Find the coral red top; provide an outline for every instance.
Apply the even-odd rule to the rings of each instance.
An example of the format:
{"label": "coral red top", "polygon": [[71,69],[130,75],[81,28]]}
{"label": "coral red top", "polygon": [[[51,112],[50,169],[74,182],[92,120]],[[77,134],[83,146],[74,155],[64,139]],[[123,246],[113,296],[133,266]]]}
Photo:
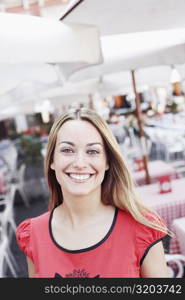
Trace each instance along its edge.
{"label": "coral red top", "polygon": [[96,277],[123,278],[140,277],[140,268],[145,256],[151,247],[162,239],[165,234],[159,231],[138,223],[129,213],[116,209],[113,221],[109,230],[103,239],[96,244],[84,249],[76,250],[69,250],[64,248],[56,242],[52,234],[51,223],[53,212],[47,212],[37,217],[25,220],[18,226],[16,234],[18,244],[20,248],[33,262],[36,268],[35,277]]}

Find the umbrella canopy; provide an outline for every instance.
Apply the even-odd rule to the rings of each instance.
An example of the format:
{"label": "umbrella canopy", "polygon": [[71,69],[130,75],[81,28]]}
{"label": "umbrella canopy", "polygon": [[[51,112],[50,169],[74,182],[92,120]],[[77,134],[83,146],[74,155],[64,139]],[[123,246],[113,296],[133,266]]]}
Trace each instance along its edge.
{"label": "umbrella canopy", "polygon": [[108,35],[141,31],[147,31],[185,27],[185,20],[184,16],[185,6],[185,1],[183,0],[142,0],[137,1],[133,0],[86,0],[72,0],[66,8],[61,15],[61,20],[64,22],[76,22],[82,24],[93,24],[98,26],[102,35]]}
{"label": "umbrella canopy", "polygon": [[65,72],[70,73],[89,64],[93,64],[101,62],[102,58],[101,53],[99,37],[99,32],[96,26],[75,24],[70,25],[66,25],[59,21],[35,16],[4,13],[0,13],[0,37],[1,43],[0,50],[0,63],[60,63],[64,64]]}
{"label": "umbrella canopy", "polygon": [[140,69],[145,67],[163,65],[181,64],[185,63],[185,28],[181,28],[179,29],[162,30],[147,32],[141,32],[108,36],[101,37],[102,52],[104,60],[102,64],[90,67],[75,73],[70,78],[71,81],[82,80],[84,79],[98,77],[110,73]]}
{"label": "umbrella canopy", "polygon": [[[21,86],[22,83],[27,82],[35,82],[45,85],[49,85],[49,86],[53,84],[59,83],[60,79],[59,75],[56,71],[56,69],[55,65],[51,64],[37,63],[29,63],[25,64],[24,63],[20,64],[0,64],[0,83],[1,81],[0,90],[0,96],[4,94],[12,91]],[[0,101],[0,106],[1,104],[1,99]]]}
{"label": "umbrella canopy", "polygon": [[[169,71],[167,77],[169,81],[170,77],[170,73],[171,71],[168,65],[177,64],[181,64],[185,62],[185,28],[176,29],[146,32],[141,32],[101,37],[103,57],[104,57],[104,63],[100,65],[91,67],[75,73],[70,78],[72,81],[104,75],[113,72],[124,70],[132,70],[132,84],[135,95],[136,103],[136,112],[138,123],[143,159],[146,172],[146,183],[150,183],[150,177],[147,164],[147,150],[144,132],[143,128],[139,96],[137,86],[135,70],[139,70],[153,66],[167,65]],[[156,73],[156,77],[160,77],[163,73]]]}
{"label": "umbrella canopy", "polygon": [[[118,95],[129,94],[133,93],[131,71],[123,71],[119,72],[107,74],[101,77],[78,80],[70,80],[66,82],[63,86],[52,86],[45,90],[39,94],[43,97],[47,97],[51,98],[62,96],[71,96],[69,95],[78,96],[86,96],[92,94],[99,93],[102,97]],[[137,86],[137,91],[140,92],[149,88],[162,87],[169,88],[172,71],[171,66],[155,66],[148,68],[138,69],[135,75]],[[176,68],[180,75],[180,77],[185,79],[185,65],[177,65]],[[75,77],[75,73],[72,77],[72,79]],[[88,78],[89,73],[87,73],[87,78]],[[81,70],[80,74],[83,72]],[[78,76],[78,72],[76,75]]]}
{"label": "umbrella canopy", "polygon": [[130,88],[131,80],[129,72],[123,72],[120,77],[119,74],[111,74],[107,75],[102,78],[97,78],[89,79],[73,83],[69,81],[64,84],[64,86],[52,88],[47,90],[42,93],[42,95],[47,97],[71,95],[85,95],[94,94],[98,92],[99,93],[103,96],[107,96],[116,93],[121,90],[123,93],[123,91],[127,92],[131,90]]}
{"label": "umbrella canopy", "polygon": [[[37,96],[39,92],[47,89],[62,83],[62,81],[56,67],[58,64],[62,68],[62,72],[67,76],[74,71],[89,65],[101,62],[102,59],[98,27],[75,24],[69,25],[63,24],[59,21],[27,15],[12,14],[6,13],[0,13],[0,38],[1,42],[0,49],[0,78],[1,82],[0,93],[3,96],[0,98],[1,116],[4,108],[3,118],[6,116],[12,116],[16,113],[26,112],[20,106],[27,98],[27,102],[32,101],[33,95]],[[26,111],[31,106],[25,103]],[[16,106],[15,110],[12,105]]]}

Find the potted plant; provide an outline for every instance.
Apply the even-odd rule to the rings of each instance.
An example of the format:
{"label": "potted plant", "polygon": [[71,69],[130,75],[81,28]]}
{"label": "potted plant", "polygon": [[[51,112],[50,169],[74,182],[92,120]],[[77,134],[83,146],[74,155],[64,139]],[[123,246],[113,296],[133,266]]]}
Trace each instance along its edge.
{"label": "potted plant", "polygon": [[28,134],[28,132],[24,132],[20,135],[18,143],[19,155],[19,166],[20,164],[24,164],[26,165],[26,169],[25,176],[27,179],[35,177],[39,177],[43,176],[43,158],[41,153],[42,145],[42,144],[39,133],[31,132],[31,130]]}

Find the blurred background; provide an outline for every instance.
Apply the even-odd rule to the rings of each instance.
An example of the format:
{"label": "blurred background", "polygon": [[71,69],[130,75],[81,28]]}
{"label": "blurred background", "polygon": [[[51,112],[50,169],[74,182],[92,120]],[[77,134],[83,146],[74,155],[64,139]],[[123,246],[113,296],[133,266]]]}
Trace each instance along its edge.
{"label": "blurred background", "polygon": [[22,220],[39,215],[48,209],[49,196],[43,168],[49,132],[55,119],[70,108],[87,107],[95,110],[107,121],[119,144],[121,152],[131,171],[137,192],[144,204],[158,212],[168,225],[176,234],[176,238],[167,238],[164,242],[166,257],[172,277],[184,277],[185,251],[185,198],[184,194],[185,178],[185,21],[183,13],[185,9],[185,1],[166,0],[162,2],[149,0],[133,1],[109,0],[85,0],[81,1],[71,0],[0,0],[0,78],[1,82],[0,89],[0,277],[27,277],[26,261],[23,253],[19,250],[15,238],[16,227]]}

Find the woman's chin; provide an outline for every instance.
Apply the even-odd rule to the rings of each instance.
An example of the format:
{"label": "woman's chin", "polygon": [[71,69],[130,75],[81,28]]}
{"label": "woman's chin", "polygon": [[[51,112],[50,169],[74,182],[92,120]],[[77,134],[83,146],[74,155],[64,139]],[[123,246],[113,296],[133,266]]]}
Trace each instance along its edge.
{"label": "woman's chin", "polygon": [[72,194],[70,195],[77,197],[87,196],[91,193],[90,192],[82,190],[84,191],[82,191],[78,190],[80,191],[72,191],[68,194]]}

